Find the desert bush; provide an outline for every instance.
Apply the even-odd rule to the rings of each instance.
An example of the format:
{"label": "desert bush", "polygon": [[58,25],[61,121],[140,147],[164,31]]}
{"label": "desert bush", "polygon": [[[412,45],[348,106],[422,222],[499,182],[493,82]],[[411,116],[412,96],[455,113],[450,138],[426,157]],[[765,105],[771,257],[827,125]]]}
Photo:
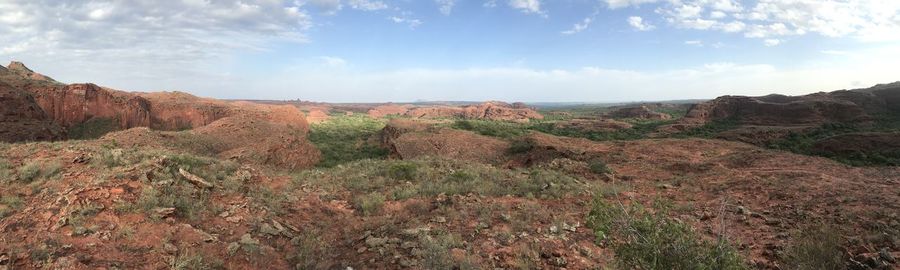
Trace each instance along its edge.
{"label": "desert bush", "polygon": [[464,248],[463,243],[460,236],[450,233],[440,233],[434,236],[426,235],[420,236],[419,241],[424,251],[423,258],[423,263],[426,269],[433,269],[437,270],[444,269],[448,270],[455,269],[465,270],[470,269],[480,269],[468,258],[454,258],[451,254],[450,250],[456,248]]}
{"label": "desert bush", "polygon": [[795,233],[783,254],[783,260],[787,269],[806,270],[812,270],[816,269],[827,270],[834,270],[845,269],[845,253],[842,247],[842,239],[838,231],[834,228],[826,226],[818,225],[805,228]]}
{"label": "desert bush", "polygon": [[380,212],[383,205],[385,201],[385,196],[380,193],[374,192],[361,196],[357,196],[354,200],[354,204],[355,208],[365,215],[369,215],[374,214]]}
{"label": "desert bush", "polygon": [[12,167],[6,159],[0,158],[0,183],[7,183],[11,181],[13,176]]}
{"label": "desert bush", "polygon": [[620,204],[616,205],[608,203],[601,198],[596,197],[588,217],[588,225],[595,232],[598,242],[610,245],[616,256],[616,264],[624,269],[748,269],[740,255],[723,238],[716,242],[705,241],[695,234],[689,225],[668,217],[666,207],[660,203],[655,205],[656,211],[652,212],[640,206],[627,206]]}
{"label": "desert bush", "polygon": [[382,159],[386,157],[388,153],[386,149],[369,142],[368,139],[377,134],[385,125],[384,121],[373,119],[363,115],[355,115],[353,116],[336,116],[331,118],[324,122],[311,125],[308,139],[322,152],[322,159],[318,165],[320,167],[333,167],[337,165],[357,160],[366,159]]}
{"label": "desert bush", "polygon": [[408,162],[401,162],[389,165],[387,171],[387,176],[399,180],[414,180],[416,177],[418,166],[417,164]]}
{"label": "desert bush", "polygon": [[534,149],[534,142],[533,142],[529,140],[514,140],[510,145],[510,146],[507,151],[510,154],[520,154],[528,152]]}
{"label": "desert bush", "polygon": [[171,259],[170,265],[170,269],[177,270],[196,270],[219,269],[224,269],[224,262],[219,259],[207,257],[196,251],[188,250],[187,251],[181,252],[176,256]]}
{"label": "desert bush", "polygon": [[684,138],[689,137],[712,138],[718,134],[724,131],[730,130],[739,127],[740,123],[739,119],[733,118],[729,118],[710,122],[702,126],[691,129],[674,135],[674,137]]}
{"label": "desert bush", "polygon": [[17,169],[18,177],[19,181],[28,184],[40,179],[46,179],[58,176],[62,169],[62,164],[57,161],[31,161],[24,164]]}
{"label": "desert bush", "polygon": [[0,220],[10,215],[22,207],[23,203],[22,199],[20,197],[13,195],[4,195],[0,194]]}
{"label": "desert bush", "polygon": [[612,173],[613,171],[607,165],[604,161],[597,159],[593,160],[589,163],[589,169],[592,173],[597,174],[603,174]]}
{"label": "desert bush", "polygon": [[304,230],[300,235],[292,240],[292,242],[296,247],[295,253],[291,259],[292,263],[299,269],[319,269],[317,263],[323,260],[323,256],[328,254],[329,247],[328,242],[323,239],[320,233],[309,230]]}

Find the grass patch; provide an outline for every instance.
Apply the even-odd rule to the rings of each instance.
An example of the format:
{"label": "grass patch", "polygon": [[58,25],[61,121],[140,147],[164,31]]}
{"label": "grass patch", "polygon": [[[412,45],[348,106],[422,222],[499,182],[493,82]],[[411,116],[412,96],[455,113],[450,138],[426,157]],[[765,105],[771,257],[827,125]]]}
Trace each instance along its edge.
{"label": "grass patch", "polygon": [[[209,200],[213,191],[226,192],[247,192],[249,196],[260,199],[249,189],[240,184],[229,183],[243,177],[237,172],[238,164],[231,162],[190,155],[168,155],[164,152],[140,152],[133,155],[146,157],[140,166],[156,167],[145,181],[149,183],[142,189],[139,197],[132,203],[118,206],[116,211],[139,211],[147,213],[149,217],[155,215],[154,211],[161,208],[175,208],[175,216],[192,220],[196,220],[210,213],[217,212],[214,205],[210,204]],[[212,190],[199,188],[184,180],[178,169],[183,169],[212,183],[218,187]]]}
{"label": "grass patch", "polygon": [[380,146],[371,143],[367,140],[379,132],[385,125],[385,121],[373,119],[364,115],[358,115],[348,116],[344,115],[330,118],[324,122],[311,125],[308,139],[322,152],[322,159],[318,165],[320,167],[333,167],[337,165],[357,160],[366,159],[383,159],[388,155],[388,151]]}
{"label": "grass patch", "polygon": [[656,120],[652,121],[639,121],[633,123],[633,128],[614,131],[603,132],[599,131],[588,131],[576,129],[564,128],[557,128],[554,123],[546,122],[533,125],[529,129],[538,131],[558,136],[574,137],[579,138],[584,138],[595,141],[630,140],[647,139],[648,135],[656,131],[659,126],[674,123],[674,120]]}
{"label": "grass patch", "polygon": [[600,197],[596,197],[588,217],[588,225],[594,231],[599,243],[608,244],[615,253],[616,264],[623,269],[748,269],[738,252],[723,238],[715,242],[704,241],[693,231],[689,225],[668,217],[665,205],[657,203],[652,212],[640,206],[632,206],[616,205],[608,203]]}
{"label": "grass patch", "polygon": [[18,178],[19,182],[27,184],[34,182],[34,181],[48,179],[58,176],[62,170],[62,164],[57,161],[31,161],[24,164],[17,169]]}
{"label": "grass patch", "polygon": [[795,233],[789,245],[785,250],[782,257],[785,264],[786,269],[807,270],[818,270],[845,269],[845,255],[842,245],[842,239],[838,231],[833,227],[821,226],[813,226],[799,231]]}
{"label": "grass patch", "polygon": [[457,120],[451,126],[452,128],[471,131],[482,135],[509,139],[523,136],[527,134],[529,125],[524,124],[500,121],[482,120]]}
{"label": "grass patch", "polygon": [[386,197],[380,193],[374,192],[365,195],[359,196],[354,199],[354,207],[364,215],[370,215],[375,214],[380,212],[384,204]]}
{"label": "grass patch", "polygon": [[[526,169],[508,170],[482,164],[474,164],[455,160],[436,158],[425,158],[405,161],[389,160],[364,160],[353,162],[337,167],[305,171],[295,175],[293,183],[296,187],[305,184],[316,185],[333,193],[349,192],[353,198],[367,196],[377,192],[386,198],[401,199],[416,197],[429,197],[441,194],[451,195],[460,194],[475,194],[489,196],[502,196],[509,195],[521,197],[552,198],[559,198],[567,195],[588,192],[588,185],[570,176],[555,171],[540,169]],[[413,166],[416,170],[412,178],[411,173]]]}
{"label": "grass patch", "polygon": [[0,195],[0,220],[11,215],[23,206],[23,201],[20,197],[13,195]]}

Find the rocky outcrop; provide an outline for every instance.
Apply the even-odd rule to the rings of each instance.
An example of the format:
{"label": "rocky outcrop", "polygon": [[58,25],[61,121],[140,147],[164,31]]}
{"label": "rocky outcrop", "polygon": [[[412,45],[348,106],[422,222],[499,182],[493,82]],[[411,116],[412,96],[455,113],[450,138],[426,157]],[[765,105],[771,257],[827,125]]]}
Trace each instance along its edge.
{"label": "rocky outcrop", "polygon": [[368,115],[373,118],[382,118],[391,115],[402,115],[406,113],[413,107],[409,105],[403,105],[388,104],[384,105],[376,106],[368,111]]}
{"label": "rocky outcrop", "polygon": [[18,75],[25,78],[32,80],[43,81],[56,83],[56,81],[49,77],[39,73],[33,71],[20,62],[12,61],[8,66],[8,71]]}
{"label": "rocky outcrop", "polygon": [[[290,170],[311,167],[319,161],[320,153],[306,138],[309,127],[303,112],[291,105],[271,105],[248,102],[228,102],[198,97],[180,92],[132,93],[105,88],[92,84],[60,84],[32,71],[20,63],[15,62],[8,68],[0,70],[0,82],[9,81],[22,87],[20,92],[15,86],[2,84],[3,123],[0,127],[0,139],[13,138],[8,140],[51,140],[64,138],[63,128],[68,128],[96,119],[115,119],[121,129],[148,127],[152,129],[134,129],[112,134],[105,138],[132,145],[153,145],[191,150],[197,153],[244,161],[250,163],[260,163]],[[188,132],[163,132],[190,129]]]}
{"label": "rocky outcrop", "polygon": [[147,126],[151,125],[151,107],[148,100],[128,93],[103,88],[93,84],[72,84],[58,86],[31,88],[32,92],[38,105],[51,117],[53,121],[65,127],[70,127],[84,122],[93,118],[103,118],[116,119],[122,129]]}
{"label": "rocky outcrop", "polygon": [[0,122],[0,142],[43,141],[51,141],[65,138],[65,133],[64,129],[52,121],[43,110],[39,107],[30,93],[14,87],[5,83],[0,82]]}
{"label": "rocky outcrop", "polygon": [[446,128],[433,127],[433,123],[418,120],[402,119],[394,119],[388,123],[381,133],[381,143],[390,151],[393,158],[408,159],[430,156],[492,164],[500,164],[506,151],[509,147],[509,143],[499,139],[476,134],[472,132]]}
{"label": "rocky outcrop", "polygon": [[532,132],[520,140],[522,145],[527,146],[527,149],[520,149],[521,153],[515,154],[507,165],[511,167],[533,166],[539,164],[546,163],[561,158],[579,161],[589,161],[603,153],[608,152],[610,147],[608,145],[581,138],[576,138],[556,136],[538,132]]}
{"label": "rocky outcrop", "polygon": [[573,120],[561,121],[554,124],[554,128],[559,129],[571,129],[590,132],[612,132],[625,129],[629,129],[634,126],[631,124],[611,119],[571,119]]}
{"label": "rocky outcrop", "polygon": [[207,125],[215,121],[231,115],[235,110],[225,102],[211,99],[201,98],[182,92],[157,92],[155,93],[136,93],[141,97],[149,101],[151,113],[149,127],[160,130],[183,130],[195,128]]}
{"label": "rocky outcrop", "polygon": [[894,104],[898,101],[892,99],[893,95],[900,96],[900,87],[876,90],[844,90],[827,93],[818,93],[802,96],[771,95],[759,97],[733,96],[724,96],[711,101],[695,105],[680,122],[684,124],[704,124],[712,121],[729,119],[748,125],[781,126],[816,125],[827,123],[864,123],[872,120],[872,115],[884,113],[894,110]]}
{"label": "rocky outcrop", "polygon": [[402,115],[417,118],[430,118],[432,119],[449,118],[479,119],[518,122],[527,122],[533,119],[543,119],[543,115],[521,103],[508,104],[502,102],[492,101],[475,105],[471,105],[460,107],[437,105],[439,106],[428,106],[416,107],[408,105],[384,105],[376,107],[369,111],[369,115],[376,118],[391,115]]}
{"label": "rocky outcrop", "polygon": [[487,102],[480,104],[467,106],[463,107],[464,113],[463,118],[472,119],[482,119],[506,121],[519,122],[527,122],[533,119],[543,119],[542,115],[533,109],[525,107],[524,104],[519,103],[519,105],[515,106],[500,102]]}
{"label": "rocky outcrop", "polygon": [[639,106],[635,107],[626,107],[614,110],[603,115],[606,117],[618,119],[624,119],[628,118],[635,119],[662,120],[667,120],[672,118],[671,115],[663,113],[656,112],[652,110],[646,106]]}

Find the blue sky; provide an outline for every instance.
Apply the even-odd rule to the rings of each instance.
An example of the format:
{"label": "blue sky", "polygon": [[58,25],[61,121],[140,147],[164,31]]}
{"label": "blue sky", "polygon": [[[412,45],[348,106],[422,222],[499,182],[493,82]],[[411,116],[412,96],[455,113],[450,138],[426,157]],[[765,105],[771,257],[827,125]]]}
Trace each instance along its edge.
{"label": "blue sky", "polygon": [[267,99],[297,99],[338,102],[437,100],[576,101],[595,102],[711,98],[726,94],[760,95],[774,92],[792,94],[860,87],[900,80],[900,75],[893,67],[900,57],[900,0],[399,0],[395,1],[353,0],[129,1],[10,0],[0,3],[0,59],[22,60],[34,69],[66,82],[90,82],[121,89],[140,91],[178,90],[216,98]]}

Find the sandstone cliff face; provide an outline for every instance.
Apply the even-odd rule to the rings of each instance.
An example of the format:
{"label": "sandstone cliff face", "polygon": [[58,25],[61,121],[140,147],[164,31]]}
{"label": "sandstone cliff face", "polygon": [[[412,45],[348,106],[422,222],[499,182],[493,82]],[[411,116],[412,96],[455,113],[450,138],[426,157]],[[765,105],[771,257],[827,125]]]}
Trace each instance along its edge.
{"label": "sandstone cliff face", "polygon": [[102,88],[93,84],[72,84],[63,86],[41,87],[31,89],[37,103],[55,122],[65,127],[70,127],[84,122],[93,118],[103,118],[116,119],[119,123],[121,128],[126,128],[150,126],[150,103],[145,99],[126,93]]}
{"label": "sandstone cliff face", "polygon": [[30,93],[14,87],[5,83],[0,82],[0,122],[0,142],[40,141],[61,139],[65,137],[64,129],[52,121],[40,107],[39,107]]}

